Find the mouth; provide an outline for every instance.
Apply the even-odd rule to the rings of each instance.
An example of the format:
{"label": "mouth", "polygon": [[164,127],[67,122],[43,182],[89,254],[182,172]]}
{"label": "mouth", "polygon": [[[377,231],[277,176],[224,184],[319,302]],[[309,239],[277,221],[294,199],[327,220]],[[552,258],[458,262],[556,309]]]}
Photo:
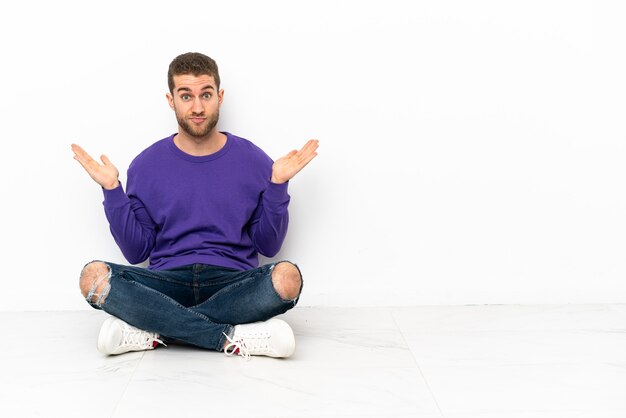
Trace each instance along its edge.
{"label": "mouth", "polygon": [[189,118],[192,122],[196,124],[200,124],[204,122],[207,119],[203,117],[192,117],[190,118]]}

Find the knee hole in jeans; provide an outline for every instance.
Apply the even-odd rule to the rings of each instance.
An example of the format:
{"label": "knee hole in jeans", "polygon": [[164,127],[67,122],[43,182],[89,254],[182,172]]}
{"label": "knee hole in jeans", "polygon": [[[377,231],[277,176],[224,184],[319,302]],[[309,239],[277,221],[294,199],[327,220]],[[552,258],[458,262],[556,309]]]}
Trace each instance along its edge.
{"label": "knee hole in jeans", "polygon": [[284,261],[276,264],[272,271],[272,283],[279,296],[284,300],[294,300],[299,296],[302,283],[301,275],[299,269],[293,264],[290,262]]}
{"label": "knee hole in jeans", "polygon": [[111,270],[109,266],[103,262],[99,261],[95,261],[87,264],[82,270],[79,283],[82,295],[88,302],[101,306],[110,290],[110,286]]}

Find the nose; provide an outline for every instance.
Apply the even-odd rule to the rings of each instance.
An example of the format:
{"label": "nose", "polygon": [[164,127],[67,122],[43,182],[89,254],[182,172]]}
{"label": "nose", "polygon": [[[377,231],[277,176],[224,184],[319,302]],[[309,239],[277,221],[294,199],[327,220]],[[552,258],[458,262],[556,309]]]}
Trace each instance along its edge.
{"label": "nose", "polygon": [[193,103],[191,111],[198,114],[203,113],[204,109],[202,105],[201,99],[198,97],[196,97],[193,102]]}

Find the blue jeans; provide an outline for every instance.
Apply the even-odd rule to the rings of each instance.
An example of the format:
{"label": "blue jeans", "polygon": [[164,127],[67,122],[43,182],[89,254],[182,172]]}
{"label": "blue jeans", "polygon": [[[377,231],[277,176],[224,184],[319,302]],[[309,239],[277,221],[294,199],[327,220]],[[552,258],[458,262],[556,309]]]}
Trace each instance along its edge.
{"label": "blue jeans", "polygon": [[300,296],[292,300],[283,300],[273,287],[271,275],[276,263],[268,264],[251,270],[243,271],[210,265],[196,264],[160,271],[105,262],[109,270],[109,287],[105,300],[93,302],[91,297],[85,298],[91,306],[104,311],[142,330],[158,333],[165,340],[182,342],[204,348],[221,351],[226,341],[225,334],[232,337],[234,325],[262,321],[283,313],[295,306]]}

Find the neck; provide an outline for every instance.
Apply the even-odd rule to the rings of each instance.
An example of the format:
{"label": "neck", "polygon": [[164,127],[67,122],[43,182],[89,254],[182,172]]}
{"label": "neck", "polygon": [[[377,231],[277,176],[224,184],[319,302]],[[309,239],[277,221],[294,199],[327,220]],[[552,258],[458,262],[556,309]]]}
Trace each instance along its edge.
{"label": "neck", "polygon": [[226,135],[214,129],[208,135],[201,137],[194,137],[189,135],[185,132],[180,130],[178,134],[174,137],[174,143],[179,149],[188,154],[194,156],[205,156],[210,155],[220,150],[226,144]]}

